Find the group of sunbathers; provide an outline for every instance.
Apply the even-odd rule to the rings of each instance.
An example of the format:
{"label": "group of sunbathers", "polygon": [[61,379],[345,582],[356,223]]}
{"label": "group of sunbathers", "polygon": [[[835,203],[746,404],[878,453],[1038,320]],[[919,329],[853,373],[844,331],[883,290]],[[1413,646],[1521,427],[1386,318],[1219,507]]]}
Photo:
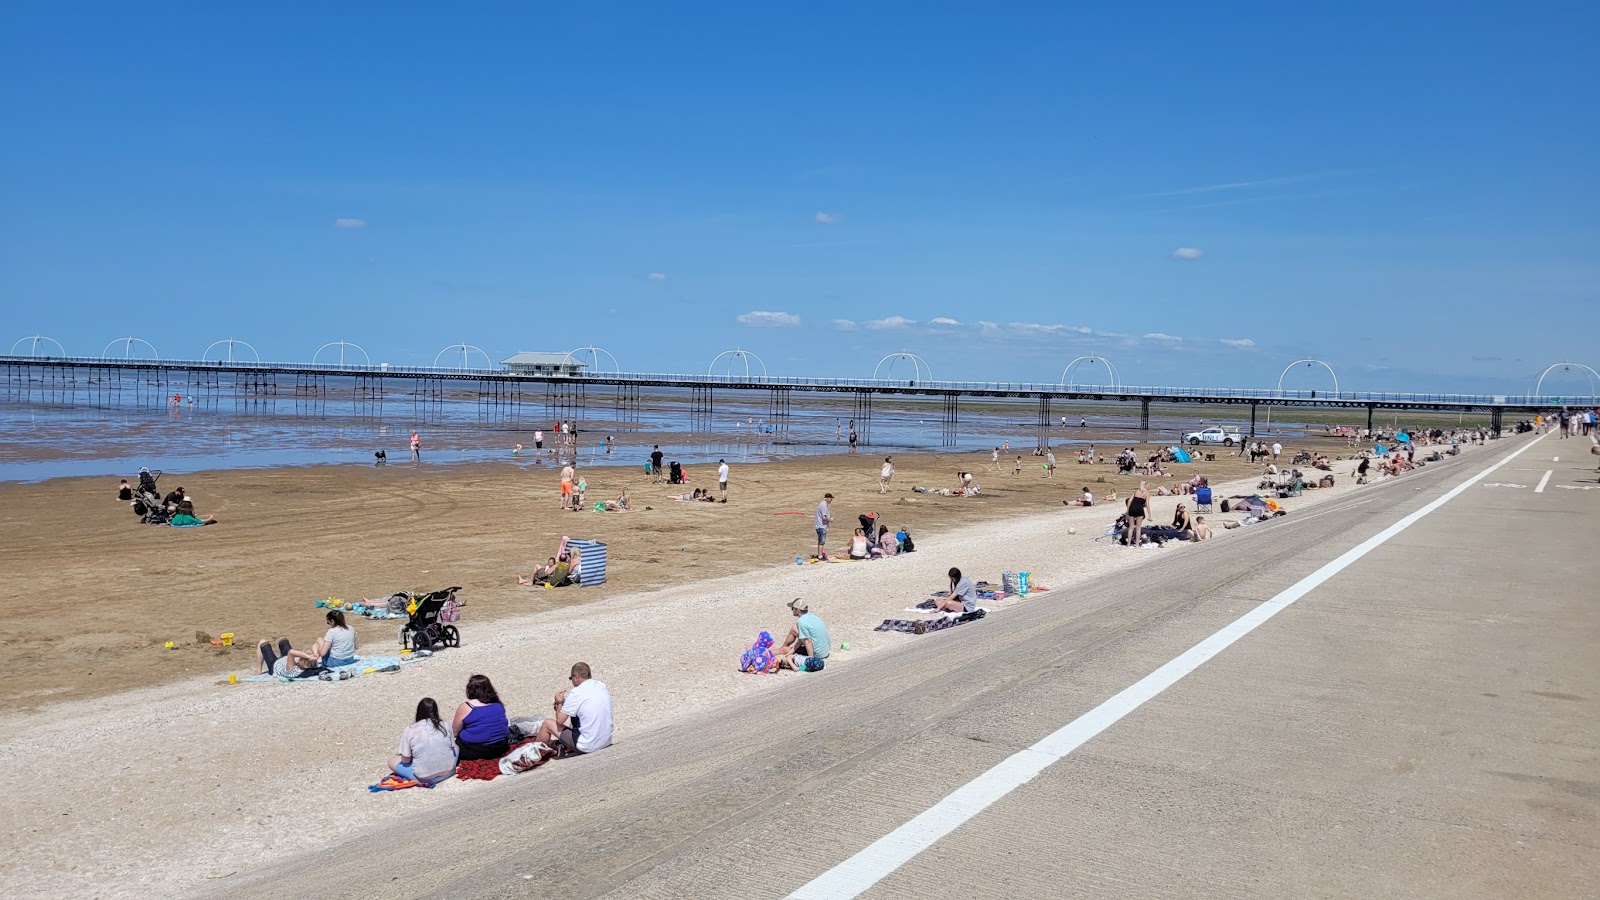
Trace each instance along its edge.
{"label": "group of sunbathers", "polygon": [[192,499],[181,485],[162,497],[156,486],[156,479],[160,473],[152,473],[147,469],[141,469],[138,488],[133,487],[126,479],[120,479],[116,495],[120,501],[129,503],[131,508],[146,521],[164,522],[173,526],[184,527],[215,524],[218,520],[215,516],[200,518],[195,511]]}
{"label": "group of sunbathers", "polygon": [[518,584],[526,586],[543,586],[549,588],[561,587],[578,583],[581,576],[581,552],[578,547],[570,545],[569,538],[563,537],[556,556],[549,558],[546,564],[535,567],[528,577],[518,577]]}

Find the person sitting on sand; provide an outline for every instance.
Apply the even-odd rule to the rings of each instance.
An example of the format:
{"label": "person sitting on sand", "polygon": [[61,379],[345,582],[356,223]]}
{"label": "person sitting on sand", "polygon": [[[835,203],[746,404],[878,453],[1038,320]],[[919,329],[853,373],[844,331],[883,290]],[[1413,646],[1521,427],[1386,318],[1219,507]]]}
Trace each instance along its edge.
{"label": "person sitting on sand", "polygon": [[175,511],[178,505],[186,499],[186,494],[183,487],[179,486],[173,491],[164,496],[161,503],[170,511]]}
{"label": "person sitting on sand", "polygon": [[253,675],[268,674],[290,678],[302,677],[318,667],[318,659],[310,653],[292,649],[288,638],[280,638],[276,645],[264,640],[259,642]]}
{"label": "person sitting on sand", "polygon": [[959,568],[951,568],[947,573],[950,580],[950,592],[942,596],[934,598],[936,610],[955,613],[971,612],[976,609],[978,602],[976,589],[971,580],[964,576]]}
{"label": "person sitting on sand", "polygon": [[504,707],[490,680],[482,674],[473,674],[466,684],[466,699],[458,706],[453,719],[451,730],[456,737],[460,761],[500,759],[509,749],[509,724]]}
{"label": "person sitting on sand", "polygon": [[571,668],[568,679],[573,687],[557,692],[553,698],[553,716],[545,719],[535,733],[535,739],[553,748],[561,748],[569,755],[592,753],[610,746],[613,734],[613,703],[609,690],[603,682],[593,678],[590,665],[577,661]]}
{"label": "person sitting on sand", "polygon": [[886,525],[880,525],[876,542],[872,548],[872,553],[875,558],[882,558],[897,555],[899,551],[899,542],[895,534],[891,533]]}
{"label": "person sitting on sand", "polygon": [[545,565],[536,566],[527,578],[518,577],[518,584],[530,586],[540,582],[554,573],[557,567],[556,558],[550,557]]}
{"label": "person sitting on sand", "polygon": [[1111,490],[1108,494],[1101,498],[1102,502],[1115,502],[1118,498],[1116,490]]}
{"label": "person sitting on sand", "polygon": [[178,503],[173,514],[169,520],[169,524],[176,527],[189,527],[216,524],[218,520],[214,516],[201,519],[195,512],[192,502],[186,498]]}
{"label": "person sitting on sand", "polygon": [[129,501],[133,500],[133,491],[127,479],[123,479],[119,482],[118,493],[118,499],[121,501]]}
{"label": "person sitting on sand", "polygon": [[1211,538],[1213,533],[1204,516],[1197,516],[1194,521],[1194,525],[1192,531],[1192,541],[1197,542],[1203,541]]}
{"label": "person sitting on sand", "polygon": [[437,783],[453,775],[457,762],[457,753],[450,727],[442,722],[436,702],[431,696],[418,701],[413,722],[405,728],[400,739],[398,753],[388,761],[391,771],[403,778],[429,784]]}
{"label": "person sitting on sand", "polygon": [[1084,507],[1089,507],[1094,505],[1094,498],[1091,490],[1087,486],[1083,486],[1080,498],[1076,501],[1062,501],[1067,505],[1076,505]]}
{"label": "person sitting on sand", "polygon": [[831,637],[826,625],[818,615],[810,611],[807,601],[801,598],[796,598],[788,604],[792,614],[796,619],[782,644],[774,648],[774,662],[780,668],[787,668],[799,671],[820,671],[823,667],[823,661],[828,658],[831,647]]}
{"label": "person sitting on sand", "polygon": [[527,581],[519,577],[519,583],[530,586],[545,585],[552,587],[561,587],[567,584],[573,568],[572,554],[574,551],[560,553],[558,558],[551,560],[548,571],[540,571],[547,567],[538,567]]}
{"label": "person sitting on sand", "polygon": [[357,660],[356,653],[358,642],[356,632],[347,624],[344,612],[340,610],[328,610],[325,619],[329,627],[323,638],[313,645],[311,653],[324,667],[333,668],[354,664]]}
{"label": "person sitting on sand", "polygon": [[862,528],[856,527],[849,546],[848,554],[851,559],[866,559],[870,557],[869,543]]}
{"label": "person sitting on sand", "polygon": [[1181,532],[1188,532],[1192,531],[1194,527],[1192,517],[1184,503],[1178,503],[1175,512],[1172,527]]}
{"label": "person sitting on sand", "polygon": [[631,510],[630,500],[626,489],[623,489],[617,498],[611,501],[606,501],[604,506],[607,511],[627,511]]}

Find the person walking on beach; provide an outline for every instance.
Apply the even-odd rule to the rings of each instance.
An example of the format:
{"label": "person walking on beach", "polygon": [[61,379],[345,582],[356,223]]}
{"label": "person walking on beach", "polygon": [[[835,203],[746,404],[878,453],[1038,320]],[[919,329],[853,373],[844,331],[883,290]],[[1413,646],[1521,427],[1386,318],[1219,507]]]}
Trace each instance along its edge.
{"label": "person walking on beach", "polygon": [[1274,464],[1278,463],[1283,449],[1280,442],[1275,441],[1271,446],[1273,462]]}
{"label": "person walking on beach", "polygon": [[534,434],[534,440],[536,452],[536,456],[543,451],[544,435],[543,430],[536,430]]}
{"label": "person walking on beach", "polygon": [[857,446],[859,438],[858,433],[852,424],[848,439],[848,453],[854,455],[857,451]]}
{"label": "person walking on beach", "polygon": [[997,447],[993,449],[991,456],[991,462],[993,467],[997,472],[1000,468],[999,459],[999,448]]}
{"label": "person walking on beach", "polygon": [[410,436],[410,445],[411,461],[414,463],[420,463],[420,437],[417,431],[413,431]]}
{"label": "person walking on beach", "polygon": [[1053,452],[1053,448],[1049,448],[1046,454],[1046,477],[1053,479],[1053,475],[1056,468],[1056,458]]}
{"label": "person walking on beach", "polygon": [[720,502],[727,503],[727,491],[729,471],[729,467],[725,459],[720,459],[717,472],[719,485]]}
{"label": "person walking on beach", "polygon": [[885,494],[888,492],[890,482],[894,472],[894,468],[891,457],[886,456],[880,472],[879,494]]}
{"label": "person walking on beach", "polygon": [[826,547],[826,540],[828,528],[831,522],[830,503],[833,498],[832,493],[825,493],[816,510],[814,524],[817,540],[817,550],[814,559],[821,560],[827,560]]}
{"label": "person walking on beach", "polygon": [[659,445],[654,445],[650,457],[650,469],[652,477],[652,483],[659,483],[661,479],[662,466],[664,457]]}

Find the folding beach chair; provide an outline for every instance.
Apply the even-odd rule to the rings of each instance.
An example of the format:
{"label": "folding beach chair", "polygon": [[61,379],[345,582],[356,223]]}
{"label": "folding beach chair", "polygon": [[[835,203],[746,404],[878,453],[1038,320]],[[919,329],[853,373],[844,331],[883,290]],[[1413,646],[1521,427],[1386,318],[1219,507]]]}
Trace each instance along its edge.
{"label": "folding beach chair", "polygon": [[1212,492],[1210,486],[1200,486],[1195,491],[1195,511],[1197,514],[1202,513],[1213,513]]}

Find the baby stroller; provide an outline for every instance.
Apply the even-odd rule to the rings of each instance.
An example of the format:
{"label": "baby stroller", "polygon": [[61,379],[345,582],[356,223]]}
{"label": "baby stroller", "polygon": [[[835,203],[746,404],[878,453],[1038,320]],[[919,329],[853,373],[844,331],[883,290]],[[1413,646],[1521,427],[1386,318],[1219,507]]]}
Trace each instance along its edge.
{"label": "baby stroller", "polygon": [[399,639],[402,649],[419,650],[460,646],[459,630],[453,623],[459,621],[459,613],[454,594],[462,588],[458,586],[411,596],[417,606],[405,625],[399,628]]}
{"label": "baby stroller", "polygon": [[674,461],[669,464],[669,484],[680,484],[684,483],[683,471],[679,462]]}
{"label": "baby stroller", "polygon": [[169,519],[169,514],[162,500],[157,485],[157,481],[162,473],[159,469],[154,471],[142,467],[138,475],[139,483],[134,492],[133,511],[140,516],[140,522],[148,524],[166,524]]}

